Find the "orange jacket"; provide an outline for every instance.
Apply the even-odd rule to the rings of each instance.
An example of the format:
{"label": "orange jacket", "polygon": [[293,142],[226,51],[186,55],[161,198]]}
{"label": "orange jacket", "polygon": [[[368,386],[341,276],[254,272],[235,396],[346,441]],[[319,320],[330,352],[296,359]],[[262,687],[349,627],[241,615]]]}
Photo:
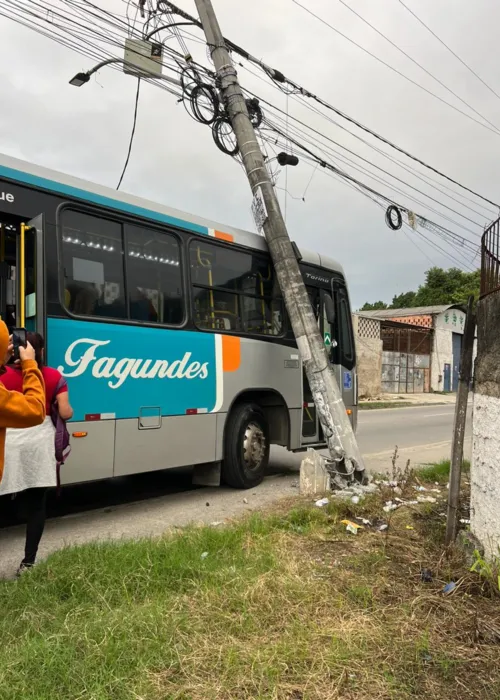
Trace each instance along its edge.
{"label": "orange jacket", "polygon": [[[23,384],[23,393],[7,390],[0,381],[0,481],[3,475],[5,436],[6,428],[25,428],[41,424],[45,418],[45,388],[43,378],[37,364],[33,359],[22,362]],[[8,330],[4,322],[0,320],[0,367],[4,365],[9,343],[9,335]]]}

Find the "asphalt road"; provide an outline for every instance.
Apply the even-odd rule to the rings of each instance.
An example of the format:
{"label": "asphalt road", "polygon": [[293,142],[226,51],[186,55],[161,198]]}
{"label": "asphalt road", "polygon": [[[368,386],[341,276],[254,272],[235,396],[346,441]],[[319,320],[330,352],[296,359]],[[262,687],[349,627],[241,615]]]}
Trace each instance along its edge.
{"label": "asphalt road", "polygon": [[[284,497],[296,494],[298,471],[303,454],[291,454],[281,448],[273,448],[269,475],[258,489],[243,492],[225,488],[196,488],[191,485],[189,470],[166,471],[65,488],[59,500],[52,493],[49,502],[49,519],[40,550],[41,558],[65,545],[101,539],[159,535],[170,527],[184,525],[190,522],[214,523],[262,508]],[[399,446],[402,465],[410,458],[414,464],[435,461],[449,456],[454,405],[366,411],[360,413],[358,437],[368,468],[378,472],[389,471],[395,445]],[[16,524],[16,501],[0,500],[0,577],[12,575],[22,555],[24,528]],[[470,451],[470,421],[466,443],[466,457]]]}
{"label": "asphalt road", "polygon": [[[422,406],[409,408],[361,411],[357,435],[360,447],[364,454],[378,453],[391,448],[396,445],[403,449],[416,446],[437,444],[451,440],[455,405]],[[469,410],[467,432],[468,437],[471,433],[471,410]]]}
{"label": "asphalt road", "polygon": [[[396,409],[364,410],[359,412],[357,436],[360,448],[365,458],[368,469],[379,472],[387,472],[390,468],[392,456],[397,445],[401,461],[409,459],[415,464],[437,461],[450,457],[452,431],[455,406],[451,404],[446,405],[420,406]],[[275,467],[298,468],[303,455],[291,455],[282,449],[277,449],[273,452],[271,464]],[[470,458],[471,432],[471,412],[469,408],[465,447],[465,457]]]}

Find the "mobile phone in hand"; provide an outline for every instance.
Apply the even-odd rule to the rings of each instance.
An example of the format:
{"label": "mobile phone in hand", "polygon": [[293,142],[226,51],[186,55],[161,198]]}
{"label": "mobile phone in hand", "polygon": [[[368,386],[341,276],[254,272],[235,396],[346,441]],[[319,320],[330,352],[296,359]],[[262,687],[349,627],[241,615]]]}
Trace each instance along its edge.
{"label": "mobile phone in hand", "polygon": [[14,328],[12,331],[13,355],[14,361],[20,360],[19,348],[27,346],[26,328]]}

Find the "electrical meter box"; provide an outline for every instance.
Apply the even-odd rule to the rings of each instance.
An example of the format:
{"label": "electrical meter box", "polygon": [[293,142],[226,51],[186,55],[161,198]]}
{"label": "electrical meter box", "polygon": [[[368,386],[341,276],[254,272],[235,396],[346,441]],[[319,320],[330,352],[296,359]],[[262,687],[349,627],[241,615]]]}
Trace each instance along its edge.
{"label": "electrical meter box", "polygon": [[162,73],[162,58],[163,48],[161,44],[139,39],[132,39],[128,38],[125,40],[124,65],[123,72],[140,77],[161,77]]}

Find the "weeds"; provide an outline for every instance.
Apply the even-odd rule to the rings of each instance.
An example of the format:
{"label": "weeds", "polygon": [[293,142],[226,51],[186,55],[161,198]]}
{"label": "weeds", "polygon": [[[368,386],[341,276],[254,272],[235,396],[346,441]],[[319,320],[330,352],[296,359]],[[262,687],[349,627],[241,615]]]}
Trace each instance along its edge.
{"label": "weeds", "polygon": [[[438,463],[424,467],[418,470],[418,476],[420,480],[442,484],[448,484],[450,468],[450,460],[444,460]],[[462,467],[462,473],[466,474],[470,473],[470,461],[464,460]]]}
{"label": "weeds", "polygon": [[476,549],[473,554],[474,561],[470,569],[471,572],[475,572],[489,583],[493,592],[498,596],[500,593],[500,572],[498,560],[486,561],[479,551]]}

